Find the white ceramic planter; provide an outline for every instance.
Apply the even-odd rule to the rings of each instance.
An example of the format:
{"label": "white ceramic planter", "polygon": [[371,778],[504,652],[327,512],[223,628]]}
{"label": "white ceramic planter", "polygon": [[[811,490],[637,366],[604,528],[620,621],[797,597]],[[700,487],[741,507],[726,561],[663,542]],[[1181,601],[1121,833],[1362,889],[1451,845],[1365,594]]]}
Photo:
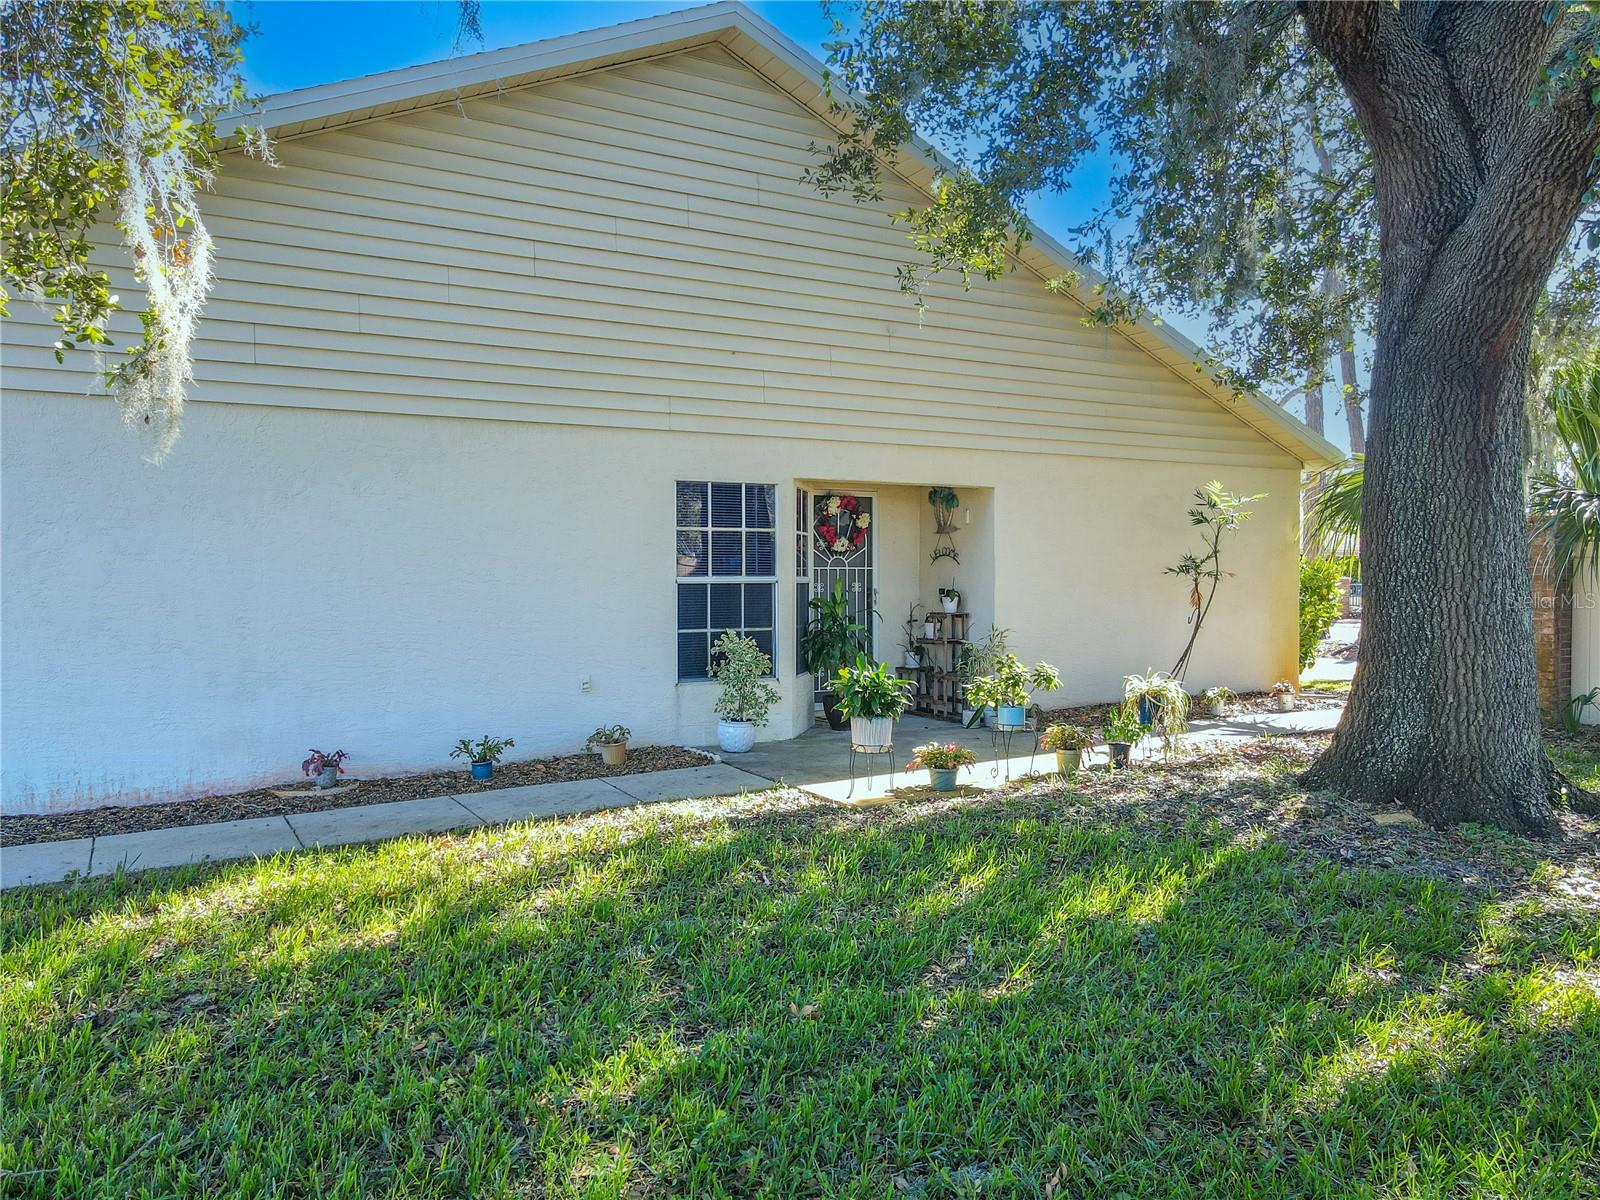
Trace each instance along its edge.
{"label": "white ceramic planter", "polygon": [[923,636],[929,640],[934,640],[938,635],[937,625],[932,621],[925,621],[923,629]]}
{"label": "white ceramic planter", "polygon": [[745,753],[751,750],[755,742],[755,725],[750,722],[718,720],[718,743],[721,750],[727,753]]}
{"label": "white ceramic planter", "polygon": [[959,605],[959,597],[945,597],[941,596],[941,605],[945,613],[954,613],[958,611]]}
{"label": "white ceramic planter", "polygon": [[903,654],[904,667],[914,669],[921,667],[920,654],[907,651]]}
{"label": "white ceramic planter", "polygon": [[893,719],[885,717],[874,718],[855,717],[851,718],[851,737],[853,746],[864,749],[883,749],[888,747],[892,740]]}

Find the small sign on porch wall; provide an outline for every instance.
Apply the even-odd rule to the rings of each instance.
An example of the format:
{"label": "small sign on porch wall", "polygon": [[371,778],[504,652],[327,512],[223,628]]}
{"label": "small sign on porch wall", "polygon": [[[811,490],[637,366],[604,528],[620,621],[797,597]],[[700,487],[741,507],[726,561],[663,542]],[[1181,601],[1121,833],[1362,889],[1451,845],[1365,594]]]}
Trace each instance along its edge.
{"label": "small sign on porch wall", "polygon": [[954,513],[959,504],[958,494],[948,486],[935,486],[928,491],[928,500],[935,513],[935,546],[930,556],[931,564],[947,558],[958,564],[961,560],[952,539],[956,530]]}

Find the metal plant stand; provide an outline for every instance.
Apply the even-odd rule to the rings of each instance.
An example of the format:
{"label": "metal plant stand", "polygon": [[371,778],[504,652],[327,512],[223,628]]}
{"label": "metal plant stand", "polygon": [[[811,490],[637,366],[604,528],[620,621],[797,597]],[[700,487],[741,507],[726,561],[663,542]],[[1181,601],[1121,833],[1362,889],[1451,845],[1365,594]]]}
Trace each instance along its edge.
{"label": "metal plant stand", "polygon": [[1038,748],[1037,721],[1030,717],[1023,724],[1014,726],[1002,725],[996,720],[990,726],[992,753],[996,756],[991,771],[991,777],[999,778],[1002,761],[1005,765],[1006,779],[1010,779],[1010,751],[1014,737],[1025,734],[1030,738],[1029,775],[1035,773],[1035,760]]}
{"label": "metal plant stand", "polygon": [[892,741],[889,745],[881,747],[869,747],[859,746],[852,741],[849,760],[850,784],[846,799],[851,799],[857,779],[857,769],[856,765],[857,755],[866,756],[868,767],[867,782],[869,789],[876,774],[872,764],[876,758],[887,755],[888,759],[889,773],[889,782],[892,789],[895,772],[894,747]]}

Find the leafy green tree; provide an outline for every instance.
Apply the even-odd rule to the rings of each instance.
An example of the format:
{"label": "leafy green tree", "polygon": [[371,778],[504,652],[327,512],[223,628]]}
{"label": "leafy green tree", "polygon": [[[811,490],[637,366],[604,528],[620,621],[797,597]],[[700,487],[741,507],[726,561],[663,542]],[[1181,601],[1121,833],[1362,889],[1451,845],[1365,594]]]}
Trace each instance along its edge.
{"label": "leafy green tree", "polygon": [[91,229],[99,222],[115,223],[143,291],[141,340],[109,369],[107,381],[128,420],[153,427],[157,453],[164,453],[177,433],[185,389],[192,377],[190,346],[211,278],[212,247],[196,199],[213,174],[217,117],[246,100],[240,69],[243,32],[221,4],[189,0],[59,3],[42,0],[12,0],[0,10],[0,65],[7,86],[0,93],[0,160],[4,196],[0,228],[6,247],[0,279],[0,315],[15,296],[51,305],[59,336],[53,347],[59,361],[74,349],[110,347],[109,320],[125,304],[91,254]]}
{"label": "leafy green tree", "polygon": [[[211,0],[4,0],[0,7],[0,197],[0,236],[6,247],[0,274],[0,317],[15,297],[49,306],[59,334],[53,346],[58,361],[74,350],[111,350],[109,323],[114,313],[133,306],[114,292],[107,270],[93,259],[91,232],[98,223],[116,225],[140,288],[141,337],[106,369],[106,382],[128,421],[152,432],[156,458],[164,455],[178,435],[186,389],[192,379],[192,344],[212,279],[213,246],[198,204],[217,167],[218,120],[248,105],[241,69],[245,30],[232,19],[225,5]],[[456,46],[482,38],[479,0],[458,0]],[[229,130],[243,150],[271,160],[264,131],[245,125]]]}
{"label": "leafy green tree", "polygon": [[[1318,2],[917,4],[870,0],[831,53],[856,120],[815,169],[820,187],[872,199],[884,158],[918,129],[965,156],[926,203],[899,215],[921,256],[901,274],[913,290],[934,270],[997,276],[1025,231],[1021,205],[1033,191],[1063,187],[1088,153],[1103,145],[1117,156],[1113,192],[1136,226],[1122,249],[1126,290],[1089,296],[1091,320],[1124,320],[1149,299],[1288,310],[1230,364],[1242,383],[1305,372],[1352,310],[1321,294],[1325,270],[1345,268],[1346,219],[1369,191],[1378,275],[1363,512],[1364,658],[1343,722],[1310,777],[1373,801],[1407,803],[1435,825],[1469,820],[1552,834],[1562,782],[1541,750],[1530,616],[1531,592],[1523,502],[1527,380],[1535,310],[1588,202],[1599,132],[1600,24],[1591,5]],[[1326,105],[1337,202],[1322,210],[1295,190],[1316,150],[1308,135],[1307,100]]]}

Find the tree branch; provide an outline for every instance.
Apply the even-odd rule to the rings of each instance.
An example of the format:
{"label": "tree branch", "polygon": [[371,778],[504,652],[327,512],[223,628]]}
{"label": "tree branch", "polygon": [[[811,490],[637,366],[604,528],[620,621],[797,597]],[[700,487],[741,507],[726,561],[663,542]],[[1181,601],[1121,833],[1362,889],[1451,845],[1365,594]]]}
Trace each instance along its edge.
{"label": "tree branch", "polygon": [[1492,172],[1515,141],[1559,30],[1557,24],[1545,19],[1546,4],[1534,2],[1508,2],[1442,6],[1435,25],[1435,42],[1454,87],[1453,92],[1469,121],[1486,172]]}

